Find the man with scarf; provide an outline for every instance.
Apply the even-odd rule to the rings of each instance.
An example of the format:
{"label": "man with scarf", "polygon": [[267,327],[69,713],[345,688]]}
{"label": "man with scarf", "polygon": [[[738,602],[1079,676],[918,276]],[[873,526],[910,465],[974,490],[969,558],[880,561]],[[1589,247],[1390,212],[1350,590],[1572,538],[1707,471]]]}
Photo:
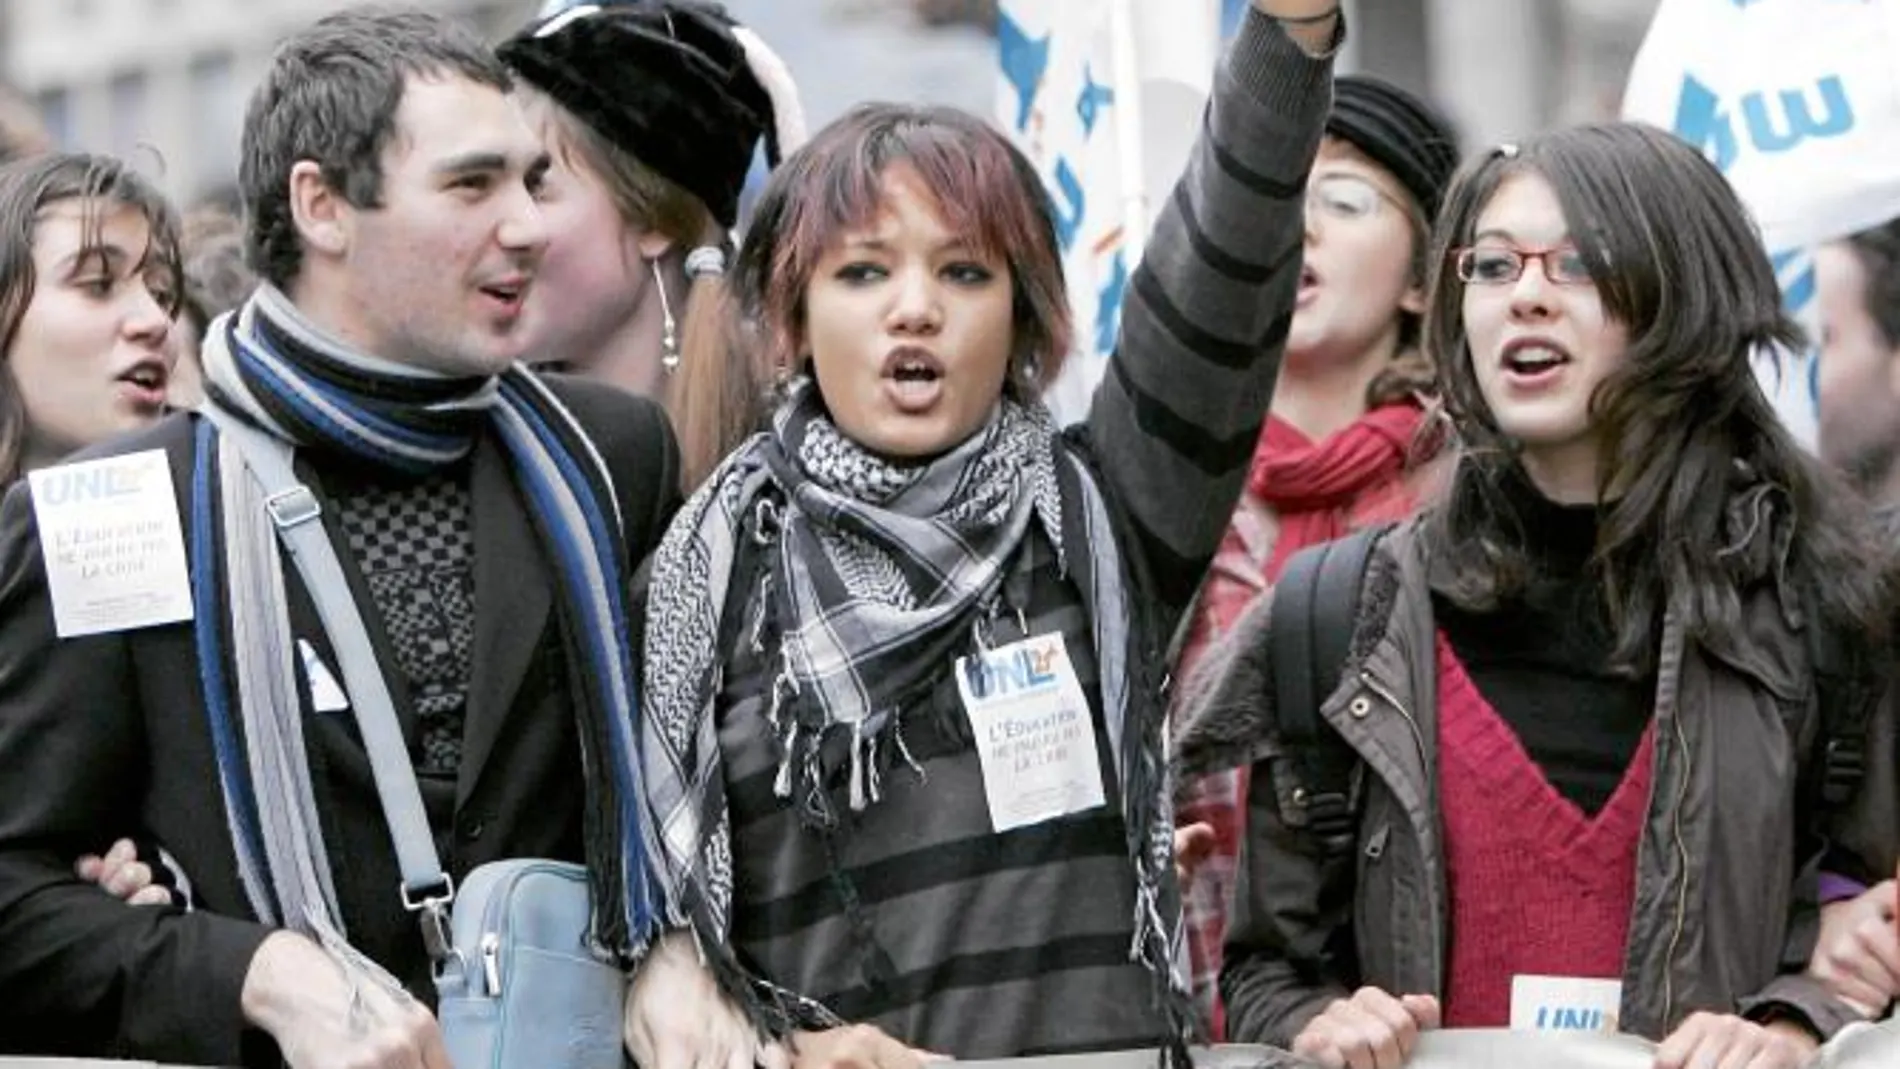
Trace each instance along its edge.
{"label": "man with scarf", "polygon": [[[161,452],[167,463],[187,562],[190,620],[61,638],[35,501],[23,486],[0,509],[0,921],[0,995],[17,1048],[200,1064],[447,1066],[428,1000],[431,962],[412,902],[453,892],[403,884],[333,636],[276,541],[285,501],[265,495],[234,424],[289,454],[341,563],[391,695],[439,855],[454,880],[484,862],[523,856],[588,862],[594,877],[596,943],[630,961],[650,937],[659,905],[647,861],[652,832],[640,815],[626,593],[630,570],[653,545],[676,504],[676,449],[658,407],[607,387],[539,378],[521,369],[522,304],[547,240],[533,198],[548,158],[510,100],[508,72],[467,33],[420,13],[359,11],[329,17],[282,43],[246,114],[241,174],[249,257],[265,282],[239,311],[214,323],[204,345],[209,408],[97,450],[98,457]],[[194,910],[129,908],[74,877],[71,858],[129,831],[150,837],[192,878]]]}

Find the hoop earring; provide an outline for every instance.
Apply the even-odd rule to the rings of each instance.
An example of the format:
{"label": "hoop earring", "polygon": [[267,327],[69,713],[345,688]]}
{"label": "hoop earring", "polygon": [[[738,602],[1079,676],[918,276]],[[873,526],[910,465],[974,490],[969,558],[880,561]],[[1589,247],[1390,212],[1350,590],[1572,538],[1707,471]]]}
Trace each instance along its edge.
{"label": "hoop earring", "polygon": [[675,319],[671,310],[664,279],[657,259],[649,261],[662,309],[662,368],[669,374],[676,372],[681,360]]}

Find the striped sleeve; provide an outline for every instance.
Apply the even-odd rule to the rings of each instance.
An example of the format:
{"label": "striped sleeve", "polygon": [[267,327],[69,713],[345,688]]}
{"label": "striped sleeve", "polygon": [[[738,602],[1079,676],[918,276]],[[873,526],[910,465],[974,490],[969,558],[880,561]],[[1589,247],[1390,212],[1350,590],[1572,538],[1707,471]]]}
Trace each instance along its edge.
{"label": "striped sleeve", "polygon": [[1089,414],[1089,434],[1106,485],[1134,526],[1134,552],[1144,554],[1157,598],[1171,620],[1184,610],[1230,518],[1276,379],[1300,272],[1304,186],[1331,102],[1331,58],[1310,58],[1273,21],[1251,9],[1218,74],[1203,129],[1182,177],[1162,209],[1122,304],[1121,335]]}

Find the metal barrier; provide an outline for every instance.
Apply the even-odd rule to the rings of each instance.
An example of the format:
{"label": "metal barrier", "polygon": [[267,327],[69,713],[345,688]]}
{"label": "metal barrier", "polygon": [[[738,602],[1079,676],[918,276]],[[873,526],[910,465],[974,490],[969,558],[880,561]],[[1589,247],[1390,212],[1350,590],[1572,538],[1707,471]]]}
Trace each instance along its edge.
{"label": "metal barrier", "polygon": [[[1528,1065],[1543,1069],[1652,1069],[1656,1045],[1636,1037],[1582,1033],[1568,1034],[1517,1032],[1501,1030],[1455,1030],[1426,1033],[1405,1069],[1522,1069]],[[1152,1050],[1027,1058],[956,1062],[967,1069],[1154,1069],[1159,1056]],[[1197,1069],[1314,1069],[1313,1063],[1275,1048],[1263,1046],[1228,1045],[1193,1050]]]}
{"label": "metal barrier", "polygon": [[100,1059],[77,1059],[30,1057],[12,1057],[0,1056],[0,1069],[183,1069],[187,1068],[163,1065],[154,1062]]}
{"label": "metal barrier", "polygon": [[[961,1069],[1155,1069],[1160,1056],[1153,1050],[1124,1051],[1011,1059],[960,1061],[953,1063]],[[1312,1069],[1312,1063],[1272,1047],[1243,1045],[1227,1045],[1193,1050],[1196,1069]]]}
{"label": "metal barrier", "polygon": [[1844,1030],[1824,1048],[1819,1059],[1814,1064],[1814,1069],[1893,1069],[1900,1064],[1900,1019],[1893,1019],[1881,1023],[1854,1025]]}
{"label": "metal barrier", "polygon": [[[1440,1030],[1425,1034],[1405,1069],[1608,1069],[1652,1069],[1657,1045],[1639,1037],[1605,1034],[1516,1032],[1502,1029]],[[1900,1066],[1900,1019],[1876,1025],[1854,1025],[1825,1047],[1812,1064],[1812,1069],[1895,1069]],[[1158,1061],[1155,1051],[1125,1052],[955,1063],[966,1069],[1154,1069]],[[1272,1047],[1235,1045],[1195,1049],[1196,1069],[1315,1069],[1310,1062]]]}
{"label": "metal barrier", "polygon": [[[1559,1034],[1480,1029],[1427,1032],[1405,1069],[1524,1069],[1652,1069],[1656,1045],[1637,1037],[1583,1033]],[[1811,1069],[1893,1069],[1900,1064],[1900,1019],[1882,1023],[1851,1026],[1823,1049]],[[1152,1049],[1121,1052],[956,1062],[963,1069],[1154,1069],[1159,1058]],[[1194,1049],[1195,1069],[1313,1069],[1312,1063],[1275,1048],[1263,1046],[1229,1045]],[[0,1069],[183,1069],[152,1062],[75,1059],[0,1057]]]}

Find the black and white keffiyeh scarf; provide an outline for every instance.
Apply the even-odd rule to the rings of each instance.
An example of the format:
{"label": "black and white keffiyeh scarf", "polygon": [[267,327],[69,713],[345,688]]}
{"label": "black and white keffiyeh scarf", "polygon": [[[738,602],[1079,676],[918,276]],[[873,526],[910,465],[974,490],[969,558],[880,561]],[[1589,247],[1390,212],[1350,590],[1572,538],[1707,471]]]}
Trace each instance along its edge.
{"label": "black and white keffiyeh scarf", "polygon": [[[1090,611],[1102,699],[1138,880],[1133,956],[1171,986],[1176,980],[1169,958],[1172,928],[1160,899],[1171,875],[1171,828],[1162,783],[1159,705],[1137,693],[1127,578],[1106,502],[1089,468],[1061,440],[1045,408],[1003,400],[988,425],[950,453],[912,467],[884,460],[843,435],[826,415],[815,384],[801,379],[776,414],[773,427],[736,451],[682,509],[653,558],[643,654],[645,777],[667,867],[670,922],[693,928],[731,986],[738,986],[725,942],[732,921],[733,869],[714,705],[721,683],[723,614],[747,600],[731,596],[733,582],[761,582],[762,618],[742,625],[776,627],[779,656],[770,698],[770,716],[782,750],[775,790],[810,828],[836,824],[817,755],[834,734],[848,737],[850,806],[859,809],[879,801],[879,754],[899,713],[939,684],[995,601],[1025,539],[1038,527],[1055,547],[1059,569],[1074,578]],[[775,531],[758,574],[736,575],[745,539],[762,526]],[[799,1022],[777,1018],[768,1006],[761,1023],[778,1031]]]}

